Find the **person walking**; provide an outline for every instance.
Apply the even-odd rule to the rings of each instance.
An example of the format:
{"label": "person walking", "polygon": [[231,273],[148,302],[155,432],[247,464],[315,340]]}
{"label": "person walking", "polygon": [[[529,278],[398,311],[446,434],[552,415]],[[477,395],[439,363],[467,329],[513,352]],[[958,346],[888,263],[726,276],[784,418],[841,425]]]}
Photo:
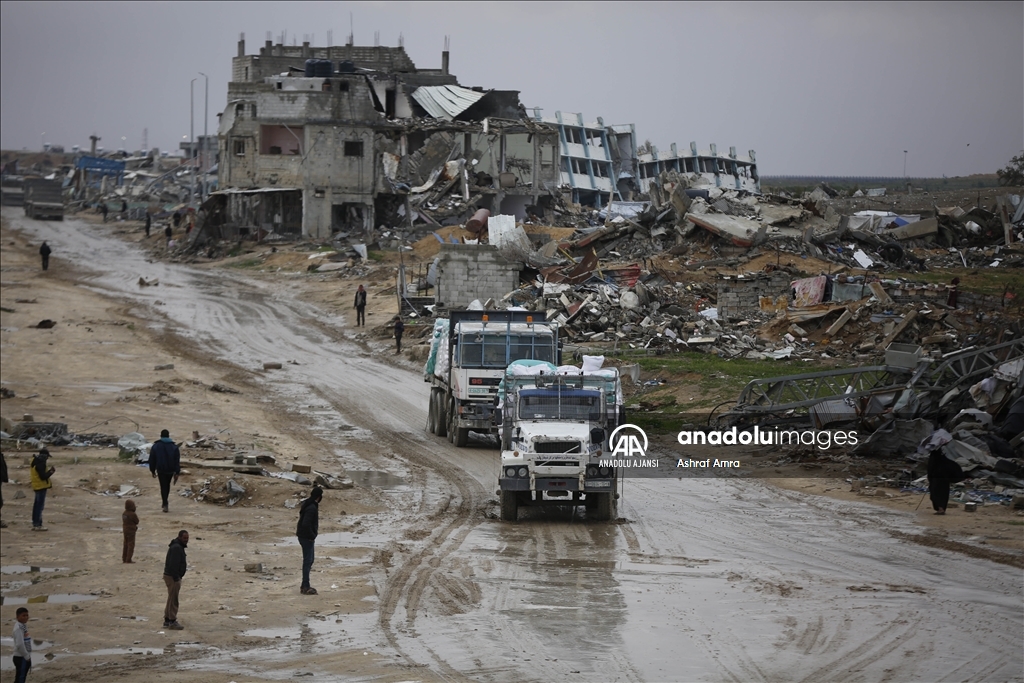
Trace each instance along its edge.
{"label": "person walking", "polygon": [[30,463],[30,476],[32,488],[35,493],[35,498],[32,513],[32,527],[34,531],[44,531],[48,530],[43,525],[42,516],[47,492],[52,486],[51,477],[55,472],[55,468],[48,465],[47,461],[51,457],[47,448],[43,447]]}
{"label": "person walking", "polygon": [[944,515],[948,504],[951,483],[963,481],[965,476],[959,464],[948,458],[940,448],[932,451],[929,457],[927,465],[927,474],[929,489],[929,495],[935,515]]}
{"label": "person walking", "polygon": [[128,209],[128,205],[126,201],[122,200],[121,212],[122,216],[123,219],[127,219]]}
{"label": "person walking", "polygon": [[180,474],[180,451],[178,447],[169,436],[169,431],[165,428],[161,433],[160,439],[152,445],[149,457],[149,467],[154,478],[159,478],[163,512],[167,513],[169,509],[168,498],[172,481],[176,484]]}
{"label": "person walking", "polygon": [[107,222],[108,214],[109,209],[106,202],[101,202],[100,207],[100,211],[103,217],[103,223]]}
{"label": "person walking", "polygon": [[172,240],[173,233],[172,228],[170,224],[165,227],[164,233],[167,243],[168,248]]}
{"label": "person walking", "polygon": [[394,334],[396,342],[396,350],[395,355],[399,355],[401,352],[401,342],[404,331],[404,324],[400,316],[396,316],[396,321],[394,325]]}
{"label": "person walking", "polygon": [[42,262],[42,270],[44,271],[48,270],[49,258],[52,251],[50,247],[45,240],[44,240],[39,250]]}
{"label": "person walking", "polygon": [[187,560],[185,551],[189,540],[189,533],[185,530],[181,530],[175,539],[170,542],[166,556],[163,577],[168,593],[164,614],[164,620],[163,627],[171,630],[181,630],[185,628],[176,620],[179,607],[179,596],[182,579],[187,570]]}
{"label": "person walking", "polygon": [[32,640],[27,627],[29,619],[29,610],[24,607],[19,607],[16,611],[16,621],[13,631],[13,659],[15,674],[14,683],[25,683],[31,666],[31,660]]}
{"label": "person walking", "polygon": [[365,310],[367,298],[367,293],[363,285],[360,284],[355,294],[354,306],[357,313],[357,326],[365,326]]}
{"label": "person walking", "polygon": [[[9,482],[8,470],[6,460],[1,451],[0,454],[0,483],[5,483]],[[2,486],[0,486],[0,510],[2,510],[3,505]],[[0,528],[7,528],[8,526],[6,522],[0,520]]]}
{"label": "person walking", "polygon": [[140,522],[134,501],[130,500],[125,500],[125,510],[122,514],[123,534],[123,540],[122,563],[133,563],[133,554],[135,546],[136,533]]}
{"label": "person walking", "polygon": [[314,487],[311,491],[310,496],[301,503],[296,535],[302,550],[303,559],[302,566],[302,581],[299,592],[304,595],[316,595],[318,591],[310,586],[310,573],[314,558],[314,543],[318,533],[318,507],[323,495],[323,490],[319,487]]}
{"label": "person walking", "polygon": [[147,211],[145,219],[145,234],[146,238],[149,238],[151,233],[151,227],[152,219],[151,214]]}

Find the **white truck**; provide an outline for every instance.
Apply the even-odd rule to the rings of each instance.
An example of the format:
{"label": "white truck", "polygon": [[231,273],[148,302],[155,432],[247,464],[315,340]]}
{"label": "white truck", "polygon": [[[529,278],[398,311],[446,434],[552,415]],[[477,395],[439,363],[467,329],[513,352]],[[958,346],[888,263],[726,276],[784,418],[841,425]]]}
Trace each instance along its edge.
{"label": "white truck", "polygon": [[615,428],[625,422],[620,376],[616,367],[586,372],[574,367],[534,366],[527,368],[513,364],[507,369],[502,386],[500,405],[502,423],[499,486],[501,517],[503,521],[517,521],[519,507],[549,505],[584,505],[591,519],[606,521],[615,517],[618,477],[616,468],[602,465],[600,459],[610,451],[608,440]]}
{"label": "white truck", "polygon": [[458,447],[465,447],[470,431],[492,434],[497,432],[497,423],[494,418],[498,387],[511,361],[523,359],[557,362],[559,354],[557,326],[546,321],[545,314],[531,311],[458,310],[449,312],[449,317],[436,320],[430,354],[425,367],[424,380],[431,384],[427,428],[430,433],[447,438]]}

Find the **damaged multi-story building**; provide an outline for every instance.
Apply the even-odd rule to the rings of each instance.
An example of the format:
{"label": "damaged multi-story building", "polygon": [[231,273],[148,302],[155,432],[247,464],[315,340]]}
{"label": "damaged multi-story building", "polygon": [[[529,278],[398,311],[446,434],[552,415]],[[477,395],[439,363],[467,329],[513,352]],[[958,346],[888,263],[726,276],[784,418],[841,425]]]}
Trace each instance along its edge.
{"label": "damaged multi-story building", "polygon": [[[228,91],[228,104],[220,118],[219,198],[222,203],[221,224],[244,230],[251,226],[270,231],[323,238],[339,232],[368,236],[376,227],[396,228],[420,221],[432,223],[447,212],[452,223],[461,223],[477,208],[525,217],[528,208],[559,189],[558,135],[550,126],[524,118],[517,92],[462,87],[448,69],[449,53],[444,50],[440,69],[418,69],[402,47],[344,45],[332,47],[288,46],[267,41],[258,54],[246,55],[244,37],[239,41]],[[432,217],[415,209],[424,202],[432,207]],[[457,187],[456,198],[447,196]]]}
{"label": "damaged multi-story building", "polygon": [[449,51],[442,51],[440,69],[419,69],[402,47],[341,45],[332,47],[290,46],[268,40],[257,54],[246,54],[244,35],[233,60],[227,107],[219,117],[219,191],[212,195],[211,221],[225,235],[252,230],[325,238],[341,232],[372,242],[376,228],[408,230],[418,222],[433,226],[464,223],[478,208],[523,219],[532,213],[543,215],[549,197],[565,189],[571,201],[599,208],[614,200],[628,200],[648,190],[651,180],[664,170],[700,175],[699,184],[759,192],[754,152],[739,160],[731,147],[729,157],[718,157],[716,148],[700,153],[692,142],[690,155],[661,155],[647,144],[638,149],[634,126],[584,122],[582,115],[557,112],[554,118],[543,118],[538,108],[529,113],[519,102],[519,91],[463,87],[449,70]]}

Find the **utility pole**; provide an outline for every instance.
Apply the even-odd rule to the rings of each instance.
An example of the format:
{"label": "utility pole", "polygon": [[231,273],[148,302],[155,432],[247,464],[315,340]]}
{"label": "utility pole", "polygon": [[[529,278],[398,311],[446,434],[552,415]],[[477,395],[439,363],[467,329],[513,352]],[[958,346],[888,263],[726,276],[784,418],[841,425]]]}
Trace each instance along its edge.
{"label": "utility pole", "polygon": [[195,182],[196,178],[195,169],[194,123],[194,83],[197,78],[193,78],[190,83],[190,134],[189,157],[191,168],[191,183],[189,199],[189,206],[193,202],[195,193]]}
{"label": "utility pole", "polygon": [[208,176],[207,172],[208,166],[208,132],[207,128],[208,118],[208,76],[202,72],[198,72],[204,77],[205,81],[204,116],[204,125],[202,151],[202,168],[203,170],[201,191],[202,199],[205,200],[208,195],[207,188]]}
{"label": "utility pole", "polygon": [[907,176],[907,158],[908,150],[904,150],[904,177],[906,180]]}

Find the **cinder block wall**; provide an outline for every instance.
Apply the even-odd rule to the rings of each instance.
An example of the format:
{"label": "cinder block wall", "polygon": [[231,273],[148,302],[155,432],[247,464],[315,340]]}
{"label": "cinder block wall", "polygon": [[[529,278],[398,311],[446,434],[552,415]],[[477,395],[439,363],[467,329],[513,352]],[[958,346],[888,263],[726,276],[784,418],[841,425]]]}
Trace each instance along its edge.
{"label": "cinder block wall", "polygon": [[774,298],[790,293],[792,275],[785,273],[777,273],[770,276],[738,280],[739,279],[720,280],[717,284],[717,306],[720,317],[737,316],[746,312],[759,310],[759,298],[763,296]]}
{"label": "cinder block wall", "polygon": [[489,298],[499,299],[518,286],[521,263],[508,261],[499,254],[497,248],[489,245],[443,245],[441,249],[435,300],[450,309],[465,307],[475,299],[485,300]]}

